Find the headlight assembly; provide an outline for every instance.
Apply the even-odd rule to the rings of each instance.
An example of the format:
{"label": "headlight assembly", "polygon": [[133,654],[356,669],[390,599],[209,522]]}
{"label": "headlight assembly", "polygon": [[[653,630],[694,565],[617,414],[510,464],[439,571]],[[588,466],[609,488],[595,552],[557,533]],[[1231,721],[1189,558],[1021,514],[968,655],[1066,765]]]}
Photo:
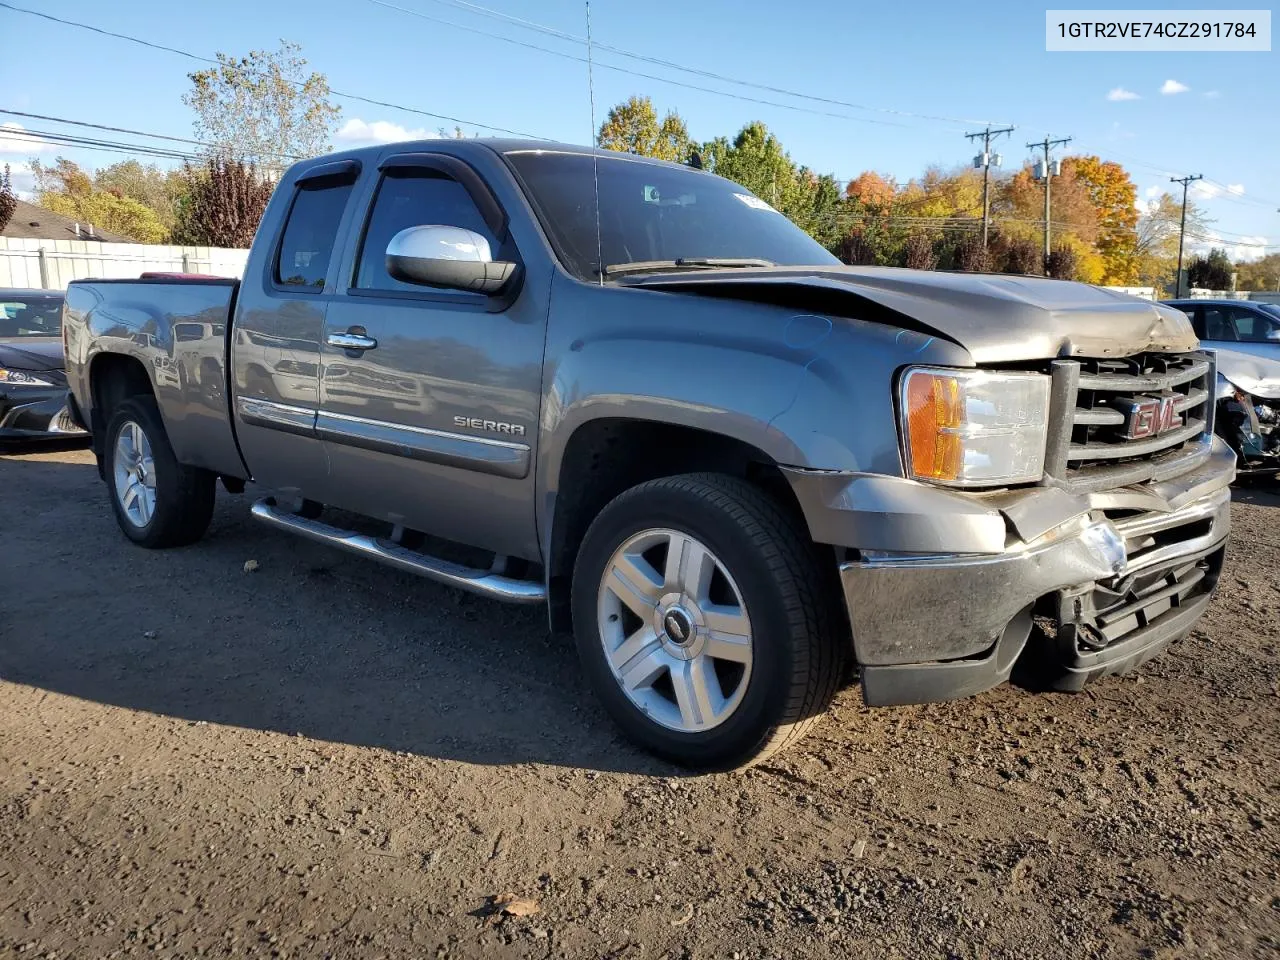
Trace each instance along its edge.
{"label": "headlight assembly", "polygon": [[1047,375],[938,368],[911,368],[903,373],[900,383],[900,425],[908,475],[918,480],[963,487],[991,486],[1038,481],[1043,473],[1049,409],[1050,379]]}
{"label": "headlight assembly", "polygon": [[0,384],[5,384],[25,386],[38,386],[51,387],[56,384],[30,373],[0,367]]}

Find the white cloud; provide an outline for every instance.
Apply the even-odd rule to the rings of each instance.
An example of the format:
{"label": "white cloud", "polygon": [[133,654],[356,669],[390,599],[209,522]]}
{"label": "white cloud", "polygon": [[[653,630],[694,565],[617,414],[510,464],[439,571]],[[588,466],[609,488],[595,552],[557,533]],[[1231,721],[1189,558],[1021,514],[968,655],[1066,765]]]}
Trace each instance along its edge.
{"label": "white cloud", "polygon": [[1191,193],[1194,198],[1200,200],[1208,200],[1226,195],[1235,196],[1241,196],[1245,194],[1245,188],[1243,184],[1231,184],[1223,186],[1204,180],[1198,180],[1191,185]]}
{"label": "white cloud", "polygon": [[1225,249],[1231,259],[1249,261],[1259,259],[1268,253],[1268,237],[1259,235],[1235,237],[1227,239],[1212,230],[1206,229],[1199,239],[1189,240],[1187,246],[1193,255],[1204,255],[1214,247]]}
{"label": "white cloud", "polygon": [[1216,90],[1212,90],[1204,92],[1200,95],[1206,99],[1216,99],[1221,96],[1220,92]]}
{"label": "white cloud", "polygon": [[402,141],[438,138],[438,134],[423,128],[409,128],[384,120],[367,122],[359,118],[350,118],[338,131],[334,138],[340,143],[353,146],[391,143]]}
{"label": "white cloud", "polygon": [[22,125],[12,122],[0,123],[0,154],[15,154],[27,156],[37,153],[50,152],[56,149],[56,145],[34,134],[28,133]]}
{"label": "white cloud", "polygon": [[1158,185],[1148,186],[1144,192],[1147,198],[1157,198],[1164,192],[1164,188]]}
{"label": "white cloud", "polygon": [[1166,95],[1175,95],[1190,91],[1190,87],[1178,81],[1168,78],[1160,88],[1160,93]]}
{"label": "white cloud", "polygon": [[1129,101],[1142,99],[1140,95],[1123,87],[1117,87],[1112,89],[1107,93],[1106,98],[1109,101]]}

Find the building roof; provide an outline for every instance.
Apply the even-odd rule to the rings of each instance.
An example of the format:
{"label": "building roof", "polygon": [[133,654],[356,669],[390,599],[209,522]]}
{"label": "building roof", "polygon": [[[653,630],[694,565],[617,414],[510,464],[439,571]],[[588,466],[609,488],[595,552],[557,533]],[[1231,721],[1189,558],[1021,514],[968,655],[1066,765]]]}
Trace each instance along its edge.
{"label": "building roof", "polygon": [[78,223],[79,231],[75,220],[28,202],[17,200],[15,211],[8,225],[0,233],[0,237],[11,238],[55,240],[93,240],[105,242],[134,242],[127,237],[105,231],[85,222]]}

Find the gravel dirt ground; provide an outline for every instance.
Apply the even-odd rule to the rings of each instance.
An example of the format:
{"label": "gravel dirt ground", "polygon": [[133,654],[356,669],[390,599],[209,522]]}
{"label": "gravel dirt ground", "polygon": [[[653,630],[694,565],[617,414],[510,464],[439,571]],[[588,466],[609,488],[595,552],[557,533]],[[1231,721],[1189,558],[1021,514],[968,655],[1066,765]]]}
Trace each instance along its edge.
{"label": "gravel dirt ground", "polygon": [[0,955],[31,957],[199,956],[354,957],[1030,957],[1275,957],[1280,951],[1280,497],[1244,492],[1233,508],[1236,532],[1220,594],[1200,630],[1133,676],[1099,682],[1081,695],[1033,694],[1012,686],[954,704],[868,711],[851,688],[800,748],[748,773],[695,777],[659,764],[620,741],[581,683],[570,643],[547,635],[543,613],[477,600],[254,525],[246,497],[222,496],[207,540],[189,549],[148,553],[119,535],[87,451],[0,457]]}

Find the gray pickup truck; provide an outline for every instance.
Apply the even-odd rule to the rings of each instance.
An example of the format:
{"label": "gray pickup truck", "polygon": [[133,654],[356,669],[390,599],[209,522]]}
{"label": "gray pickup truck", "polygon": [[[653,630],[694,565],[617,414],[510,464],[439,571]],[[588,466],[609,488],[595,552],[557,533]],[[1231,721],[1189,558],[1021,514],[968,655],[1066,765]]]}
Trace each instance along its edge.
{"label": "gray pickup truck", "polygon": [[64,320],[74,414],[88,428],[118,523],[128,538],[148,548],[192,543],[207,529],[218,481],[236,493],[251,479],[266,493],[251,512],[266,524],[494,599],[548,605],[552,629],[572,628],[587,678],[622,730],[651,751],[682,764],[719,769],[756,761],[797,739],[854,671],[871,706],[939,701],[977,693],[1008,680],[1017,661],[1037,684],[1064,691],[1132,668],[1189,632],[1210,601],[1224,556],[1235,455],[1213,432],[1215,370],[1181,311],[1074,282],[846,267],[745,188],[697,168],[540,142],[431,140],[300,161],[279,182],[240,280],[79,281],[70,286]]}

